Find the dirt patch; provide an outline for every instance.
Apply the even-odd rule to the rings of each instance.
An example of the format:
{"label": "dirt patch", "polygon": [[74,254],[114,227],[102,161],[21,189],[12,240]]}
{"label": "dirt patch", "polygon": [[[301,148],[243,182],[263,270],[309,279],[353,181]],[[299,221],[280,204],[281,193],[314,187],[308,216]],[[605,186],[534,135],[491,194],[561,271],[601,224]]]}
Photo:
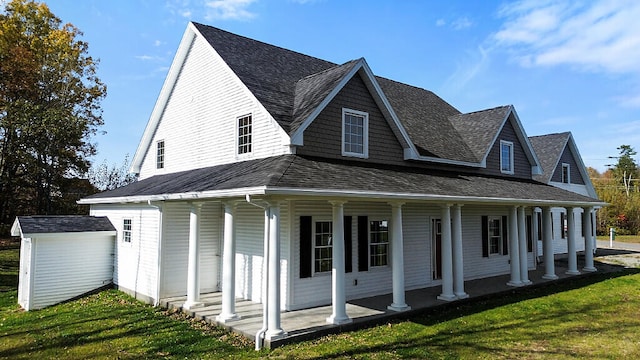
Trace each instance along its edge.
{"label": "dirt patch", "polygon": [[612,255],[600,256],[594,259],[603,263],[621,266],[632,268],[640,268],[640,253],[630,253],[628,254],[620,254]]}
{"label": "dirt patch", "polygon": [[18,237],[11,237],[9,238],[0,238],[0,250],[8,249],[12,249],[19,248],[20,246],[20,238]]}

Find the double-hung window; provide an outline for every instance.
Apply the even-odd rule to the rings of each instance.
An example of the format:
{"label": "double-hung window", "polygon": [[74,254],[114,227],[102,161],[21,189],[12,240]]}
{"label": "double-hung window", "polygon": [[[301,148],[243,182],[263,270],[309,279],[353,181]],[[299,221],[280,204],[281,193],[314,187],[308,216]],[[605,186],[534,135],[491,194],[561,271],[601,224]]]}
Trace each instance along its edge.
{"label": "double-hung window", "polygon": [[159,169],[163,169],[165,164],[165,144],[164,140],[161,140],[156,143],[156,168]]}
{"label": "double-hung window", "polygon": [[370,267],[383,266],[387,266],[389,263],[388,259],[389,255],[389,232],[388,221],[384,220],[379,221],[370,221],[370,227],[369,231],[370,239]]}
{"label": "double-hung window", "polygon": [[132,220],[130,219],[123,219],[123,223],[122,240],[125,243],[131,243],[132,235]]}
{"label": "double-hung window", "polygon": [[247,154],[252,152],[252,118],[251,114],[237,118],[237,132],[238,136],[237,139],[237,143],[238,155]]}
{"label": "double-hung window", "polygon": [[315,273],[332,271],[332,221],[319,221],[315,223],[314,252],[314,269]]}
{"label": "double-hung window", "polygon": [[368,158],[368,113],[342,108],[342,155],[347,156],[364,158]]}
{"label": "double-hung window", "polygon": [[502,226],[500,217],[493,218],[488,218],[488,250],[490,256],[493,255],[501,254],[502,232]]}
{"label": "double-hung window", "polygon": [[570,183],[570,164],[564,163],[562,165],[562,180],[561,178],[562,183],[566,183],[566,184]]}
{"label": "double-hung window", "polygon": [[500,141],[500,168],[502,173],[509,174],[514,174],[514,149],[513,151],[514,146],[512,142],[504,141]]}

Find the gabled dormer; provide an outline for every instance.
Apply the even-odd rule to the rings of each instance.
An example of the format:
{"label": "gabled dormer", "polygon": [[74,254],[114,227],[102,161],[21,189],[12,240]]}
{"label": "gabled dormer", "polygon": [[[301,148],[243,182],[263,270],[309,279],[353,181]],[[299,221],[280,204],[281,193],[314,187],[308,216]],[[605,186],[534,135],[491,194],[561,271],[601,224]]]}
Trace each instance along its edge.
{"label": "gabled dormer", "polygon": [[530,141],[539,157],[543,168],[543,173],[534,177],[535,180],[570,191],[594,198],[598,198],[575,142],[570,132],[559,133],[530,137]]}

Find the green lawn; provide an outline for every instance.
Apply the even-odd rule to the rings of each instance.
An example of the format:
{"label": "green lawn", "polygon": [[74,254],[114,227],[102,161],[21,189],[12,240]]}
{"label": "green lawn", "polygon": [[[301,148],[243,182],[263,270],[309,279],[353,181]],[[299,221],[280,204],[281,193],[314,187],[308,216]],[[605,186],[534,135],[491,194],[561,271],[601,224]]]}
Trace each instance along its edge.
{"label": "green lawn", "polygon": [[[634,235],[616,235],[614,241],[618,242],[635,243],[640,243],[640,236]],[[609,236],[597,236],[597,240],[609,241]]]}
{"label": "green lawn", "polygon": [[[217,328],[145,305],[115,290],[105,291],[79,300],[37,311],[24,312],[16,305],[16,290],[0,292],[0,358],[24,359],[41,358],[83,359],[88,358],[201,358],[205,359],[228,358],[345,358],[388,359],[404,358],[467,359],[523,358],[527,359],[550,358],[566,359],[585,358],[640,358],[640,274],[633,268],[614,274],[599,274],[540,288],[529,288],[517,294],[456,306],[407,321],[399,321],[368,329],[324,337],[318,340],[285,346],[271,351],[254,352],[252,343]],[[2,259],[14,257],[2,254]]]}

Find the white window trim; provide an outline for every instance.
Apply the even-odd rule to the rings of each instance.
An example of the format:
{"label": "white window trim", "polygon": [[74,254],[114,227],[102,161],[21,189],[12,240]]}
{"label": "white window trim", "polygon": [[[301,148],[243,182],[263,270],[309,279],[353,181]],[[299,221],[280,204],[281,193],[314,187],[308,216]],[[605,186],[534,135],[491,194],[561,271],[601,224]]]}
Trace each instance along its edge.
{"label": "white window trim", "polygon": [[[156,159],[156,170],[164,170],[166,166],[166,143],[164,139],[163,139],[156,141],[156,153],[155,151]],[[159,156],[158,152],[160,148],[160,144],[162,144],[162,161],[160,164],[159,160]]]}
{"label": "white window trim", "polygon": [[[128,245],[132,243],[133,231],[133,219],[131,218],[123,218],[122,221],[122,234],[121,239],[122,243],[126,244]],[[128,219],[130,228],[129,230],[125,230],[125,223]],[[128,237],[129,241],[126,240],[127,236],[125,235],[128,231]]]}
{"label": "white window trim", "polygon": [[[562,167],[561,180],[562,183],[570,184],[571,182],[571,168],[570,164],[566,163],[562,163]],[[567,174],[566,178],[566,182],[565,180],[564,171],[565,167],[567,169],[566,174]]]}
{"label": "white window trim", "polygon": [[[317,235],[316,228],[316,223],[323,223],[327,222],[330,223],[333,230],[333,223],[332,219],[318,218],[320,219],[312,219],[312,272],[313,276],[323,276],[332,274],[332,270],[318,272],[316,269],[316,233]],[[333,238],[330,246],[332,249],[332,255],[333,253]],[[333,269],[333,263],[332,266]]]}
{"label": "white window trim", "polygon": [[[252,156],[255,149],[254,134],[254,119],[252,113],[248,113],[243,115],[235,117],[234,129],[235,133],[235,150],[236,158],[246,158]],[[239,120],[246,117],[251,117],[251,140],[250,145],[252,150],[241,154],[239,151]]]}
{"label": "white window trim", "polygon": [[[342,108],[341,137],[341,151],[343,156],[355,157],[367,159],[368,157],[368,132],[369,118],[368,113],[356,110],[346,108]],[[363,124],[363,153],[359,153],[349,152],[345,151],[345,115],[347,114],[364,117]]]}
{"label": "white window trim", "polygon": [[[499,156],[500,158],[500,169],[501,173],[506,174],[512,175],[515,173],[514,170],[514,146],[513,142],[502,140],[500,142]],[[510,159],[509,169],[511,170],[504,170],[503,158],[502,154],[503,150],[503,146],[507,146],[509,147],[510,155]]]}
{"label": "white window trim", "polygon": [[[390,266],[391,260],[390,262],[391,254],[391,229],[389,220],[385,219],[373,219],[369,218],[368,221],[368,259],[369,269],[375,269],[386,268]],[[371,252],[372,243],[371,232],[371,222],[377,222],[382,221],[387,222],[387,254],[386,265],[372,265],[371,260],[372,255]],[[384,244],[382,243],[376,243],[379,244]]]}
{"label": "white window trim", "polygon": [[[502,223],[503,219],[502,216],[488,216],[487,219],[488,223],[487,224],[487,230],[488,232],[487,237],[487,241],[488,257],[492,257],[503,256],[504,251],[503,246],[503,240],[504,234],[502,233],[504,225]],[[490,230],[490,223],[496,219],[499,223],[498,249],[497,253],[491,253],[491,239],[492,238]]]}

